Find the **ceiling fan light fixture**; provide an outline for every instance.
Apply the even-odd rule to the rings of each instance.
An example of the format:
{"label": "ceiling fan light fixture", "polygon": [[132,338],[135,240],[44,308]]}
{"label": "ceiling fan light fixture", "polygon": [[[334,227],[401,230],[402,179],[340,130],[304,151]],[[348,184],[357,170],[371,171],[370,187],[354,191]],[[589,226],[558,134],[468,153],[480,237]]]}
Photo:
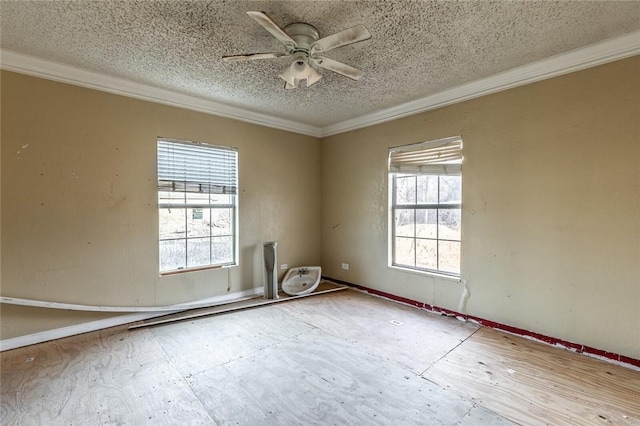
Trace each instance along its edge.
{"label": "ceiling fan light fixture", "polygon": [[299,82],[302,80],[306,80],[307,87],[312,85],[322,78],[320,74],[308,64],[304,58],[298,57],[295,61],[282,72],[278,76],[286,82],[285,88],[290,89],[299,87]]}
{"label": "ceiling fan light fixture", "polygon": [[313,84],[322,78],[322,75],[320,74],[314,69],[310,66],[308,66],[308,70],[309,72],[307,76],[307,87],[311,86]]}

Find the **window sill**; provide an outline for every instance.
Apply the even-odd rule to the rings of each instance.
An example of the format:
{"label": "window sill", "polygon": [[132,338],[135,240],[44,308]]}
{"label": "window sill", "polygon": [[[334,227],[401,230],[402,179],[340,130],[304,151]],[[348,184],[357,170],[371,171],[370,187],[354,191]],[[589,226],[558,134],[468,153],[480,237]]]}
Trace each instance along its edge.
{"label": "window sill", "polygon": [[436,272],[426,271],[408,268],[403,267],[395,265],[388,265],[388,268],[394,270],[409,273],[416,275],[433,278],[436,278],[448,281],[456,282],[461,282],[461,276],[455,276],[443,274],[440,274]]}
{"label": "window sill", "polygon": [[224,265],[214,265],[198,267],[191,268],[187,268],[175,270],[165,271],[159,273],[160,277],[173,275],[191,272],[205,271],[209,270],[224,269],[239,266],[236,264],[228,264]]}

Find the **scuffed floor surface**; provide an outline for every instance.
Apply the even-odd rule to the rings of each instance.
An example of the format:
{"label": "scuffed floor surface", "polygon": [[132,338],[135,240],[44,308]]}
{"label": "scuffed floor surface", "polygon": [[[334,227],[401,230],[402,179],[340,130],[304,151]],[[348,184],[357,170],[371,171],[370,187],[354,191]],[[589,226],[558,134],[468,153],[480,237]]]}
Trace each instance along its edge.
{"label": "scuffed floor surface", "polygon": [[4,425],[199,425],[356,425],[399,425],[640,424],[640,372],[635,371],[409,307],[349,290],[264,307],[132,331],[118,328],[68,338],[1,353],[0,423]]}

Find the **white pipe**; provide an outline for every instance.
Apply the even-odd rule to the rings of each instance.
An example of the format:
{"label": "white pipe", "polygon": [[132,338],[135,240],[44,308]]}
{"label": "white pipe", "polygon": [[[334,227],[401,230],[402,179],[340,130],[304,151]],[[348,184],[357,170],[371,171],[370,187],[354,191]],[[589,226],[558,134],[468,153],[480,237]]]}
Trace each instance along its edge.
{"label": "white pipe", "polygon": [[467,302],[470,296],[471,296],[470,292],[468,288],[468,282],[465,278],[460,281],[463,285],[463,290],[459,301],[458,308],[458,312],[464,314],[466,314],[467,304]]}
{"label": "white pipe", "polygon": [[[119,307],[115,306],[85,305],[27,299],[0,296],[0,303],[5,304],[27,306],[34,307],[77,311],[100,312],[166,312],[180,310],[184,310],[209,307],[213,304],[219,304],[220,302],[209,301],[189,302],[179,304],[162,306],[151,306],[147,307],[141,306],[134,307],[128,306],[123,306]],[[233,301],[245,300],[243,299],[238,299]]]}

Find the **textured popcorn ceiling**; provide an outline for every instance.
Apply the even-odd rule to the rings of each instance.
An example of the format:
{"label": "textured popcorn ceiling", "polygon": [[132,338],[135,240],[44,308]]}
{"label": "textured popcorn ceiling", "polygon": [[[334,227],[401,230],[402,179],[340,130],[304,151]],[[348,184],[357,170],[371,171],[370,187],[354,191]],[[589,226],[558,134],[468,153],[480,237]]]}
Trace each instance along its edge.
{"label": "textured popcorn ceiling", "polygon": [[[542,2],[488,1],[477,2],[429,1],[136,1],[2,1],[0,3],[2,48],[235,106],[321,127],[426,96],[516,67],[640,29],[640,2],[546,1]],[[366,74],[358,83],[324,69],[319,70],[324,78],[309,88],[286,91],[278,75],[293,59],[287,58],[228,64],[221,61],[223,55],[263,52],[284,51],[283,45],[245,14],[250,10],[266,11],[281,26],[298,21],[308,22],[318,28],[322,37],[357,24],[365,24],[373,35],[371,40],[331,51],[327,56],[361,69]]]}

